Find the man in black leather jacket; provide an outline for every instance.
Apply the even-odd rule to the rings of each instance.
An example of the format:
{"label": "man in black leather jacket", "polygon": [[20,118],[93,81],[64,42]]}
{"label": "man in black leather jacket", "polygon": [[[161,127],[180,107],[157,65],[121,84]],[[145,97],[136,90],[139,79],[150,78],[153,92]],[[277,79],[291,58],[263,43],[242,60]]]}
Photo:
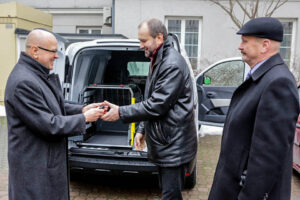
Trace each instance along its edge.
{"label": "man in black leather jacket", "polygon": [[140,41],[140,46],[145,52],[145,56],[152,60],[147,80],[145,92],[145,100],[139,103],[127,106],[123,106],[119,107],[108,102],[103,103],[110,107],[110,111],[101,118],[107,121],[114,121],[120,119],[124,122],[133,122],[142,121],[135,137],[135,145],[138,150],[143,149],[145,138],[147,143],[148,153],[148,158],[159,167],[159,171],[162,188],[162,199],[182,199],[181,190],[183,186],[184,176],[188,163],[194,160],[197,150],[197,131],[195,121],[195,112],[196,104],[194,100],[193,81],[192,73],[182,55],[177,51],[173,47],[167,36],[167,30],[160,20],[156,19],[151,19],[140,23],[138,36]]}

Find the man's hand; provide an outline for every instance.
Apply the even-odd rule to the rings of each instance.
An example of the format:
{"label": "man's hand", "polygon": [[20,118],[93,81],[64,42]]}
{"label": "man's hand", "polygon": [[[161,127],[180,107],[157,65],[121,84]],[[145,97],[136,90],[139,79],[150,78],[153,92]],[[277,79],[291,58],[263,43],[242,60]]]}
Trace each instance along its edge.
{"label": "man's hand", "polygon": [[90,104],[86,106],[85,105],[82,109],[82,113],[84,113],[89,110],[93,108],[97,108],[102,104],[100,103],[94,103]]}
{"label": "man's hand", "polygon": [[102,120],[107,121],[115,121],[119,119],[120,118],[119,113],[119,106],[112,104],[107,101],[104,101],[104,102],[100,104],[106,106],[108,106],[110,108],[109,111],[104,114],[101,118]]}
{"label": "man's hand", "polygon": [[91,108],[83,113],[85,117],[85,122],[93,122],[97,120],[104,115],[105,111],[104,109],[100,109],[97,107],[95,108]]}
{"label": "man's hand", "polygon": [[136,133],[134,140],[134,142],[136,150],[140,150],[140,151],[144,149],[145,147],[145,135],[144,135],[140,133]]}

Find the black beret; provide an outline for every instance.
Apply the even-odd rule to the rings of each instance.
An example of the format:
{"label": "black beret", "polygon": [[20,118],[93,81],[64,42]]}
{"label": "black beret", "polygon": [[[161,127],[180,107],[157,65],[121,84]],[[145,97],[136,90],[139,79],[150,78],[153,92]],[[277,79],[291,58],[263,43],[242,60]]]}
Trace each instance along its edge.
{"label": "black beret", "polygon": [[236,33],[240,35],[254,36],[262,38],[265,38],[277,41],[282,42],[283,38],[283,27],[280,21],[274,18],[270,17],[259,17],[261,18],[256,18],[252,19],[243,25],[243,27]]}

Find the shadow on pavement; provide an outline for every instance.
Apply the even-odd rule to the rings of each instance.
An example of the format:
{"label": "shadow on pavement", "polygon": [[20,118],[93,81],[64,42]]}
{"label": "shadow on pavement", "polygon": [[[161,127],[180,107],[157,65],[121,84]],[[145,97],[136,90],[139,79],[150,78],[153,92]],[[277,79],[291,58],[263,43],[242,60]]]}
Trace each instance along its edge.
{"label": "shadow on pavement", "polygon": [[96,186],[111,187],[123,189],[151,189],[151,190],[155,189],[159,190],[158,176],[156,175],[106,175],[92,174],[88,174],[72,173],[71,176],[71,185],[74,184],[90,184]]}

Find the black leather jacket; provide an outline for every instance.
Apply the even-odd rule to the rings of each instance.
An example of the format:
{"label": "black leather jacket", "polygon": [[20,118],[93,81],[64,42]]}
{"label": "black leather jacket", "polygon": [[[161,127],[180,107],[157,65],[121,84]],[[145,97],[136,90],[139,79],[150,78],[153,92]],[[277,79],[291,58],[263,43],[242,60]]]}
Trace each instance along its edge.
{"label": "black leather jacket", "polygon": [[167,167],[178,166],[192,161],[195,157],[197,150],[197,132],[195,120],[195,112],[196,104],[194,100],[193,82],[192,75],[184,58],[172,47],[171,42],[167,39],[159,50],[157,56],[156,60],[153,66],[153,72],[148,75],[145,92],[145,100],[139,103],[127,106],[120,107],[120,119],[125,122],[141,121],[138,132],[145,133],[148,150],[148,158],[156,164],[162,167]]}

